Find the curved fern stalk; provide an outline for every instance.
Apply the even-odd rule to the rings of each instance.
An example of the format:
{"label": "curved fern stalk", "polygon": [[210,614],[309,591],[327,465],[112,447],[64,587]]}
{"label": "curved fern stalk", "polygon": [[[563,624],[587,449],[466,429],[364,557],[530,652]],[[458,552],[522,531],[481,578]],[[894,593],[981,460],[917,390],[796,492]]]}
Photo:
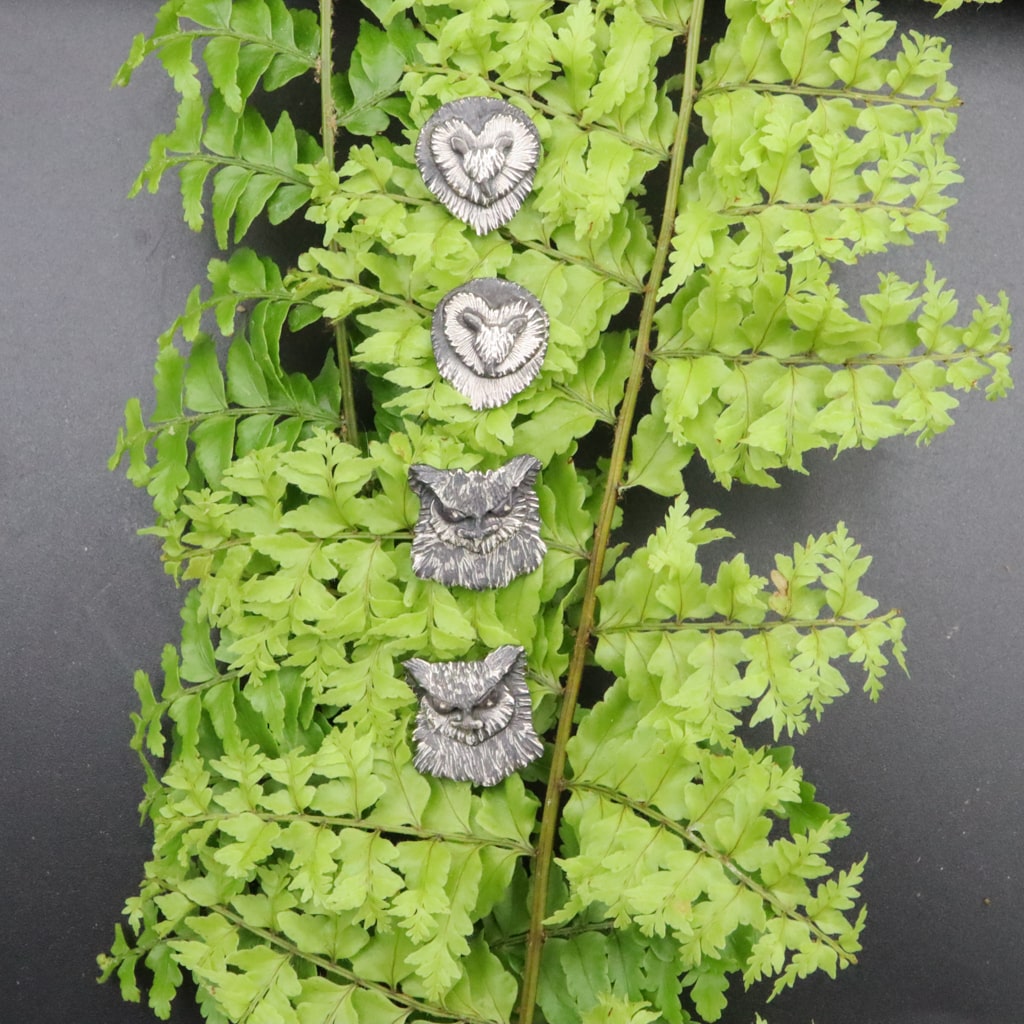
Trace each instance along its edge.
{"label": "curved fern stalk", "polygon": [[649,277],[645,283],[643,303],[630,372],[618,414],[604,492],[589,556],[586,581],[575,640],[567,674],[546,791],[534,865],[533,896],[523,978],[519,1021],[523,1024],[532,1024],[538,993],[549,893],[549,878],[565,787],[567,754],[595,622],[598,587],[604,573],[605,561],[621,489],[640,390],[645,378],[657,301],[666,267],[675,224],[675,204],[671,201],[680,188],[695,94],[696,75],[704,7],[703,0],[693,0],[686,35],[686,57],[677,123],[670,156],[666,204]]}
{"label": "curved fern stalk", "polygon": [[[318,71],[321,81],[321,130],[324,164],[332,169],[335,165],[335,146],[338,127],[338,114],[333,93],[333,0],[320,0],[320,50],[318,62]],[[359,431],[349,341],[344,320],[340,318],[335,325],[335,351],[340,373],[341,403],[343,414],[344,438],[358,445]]]}
{"label": "curved fern stalk", "polygon": [[[264,144],[259,131],[231,136],[237,151],[195,135],[196,108],[256,125],[252,69],[318,72],[324,153],[339,148],[342,130],[363,138],[342,161],[301,162],[297,149],[281,181],[302,178],[325,239],[286,274],[246,249],[211,264],[209,297],[197,290],[160,347],[152,423],[133,404],[121,443],[133,479],[152,491],[168,570],[189,581],[180,647],[164,651],[160,691],[141,673],[134,743],[147,769],[145,812],[154,826],[153,858],[103,969],[135,1000],[138,964],[153,972],[148,1003],[164,1018],[187,970],[212,1022],[510,1021],[570,1024],[716,1021],[732,977],[781,989],[817,969],[832,973],[856,959],[865,914],[856,909],[863,862],[835,871],[828,859],[847,822],[819,803],[780,737],[800,732],[850,685],[843,665],[858,666],[874,698],[893,659],[903,665],[902,623],[860,589],[870,562],[843,527],[793,546],[763,579],[739,555],[705,576],[703,547],[723,536],[711,511],[689,509],[680,472],[698,449],[721,480],[773,484],[772,472],[818,447],[870,446],[895,433],[928,437],[949,425],[950,389],[1007,388],[1006,305],[980,302],[971,325],[955,327],[956,300],[930,268],[921,287],[884,275],[855,318],[831,278],[831,267],[942,226],[955,167],[944,152],[955,102],[940,41],[906,37],[893,58],[880,57],[893,32],[869,0],[732,0],[728,32],[698,65],[703,0],[546,3],[541,0],[366,0],[383,27],[363,23],[347,75],[333,73],[331,5],[316,20],[270,0],[171,0],[128,64],[157,51],[177,82],[197,165],[202,153],[249,166]],[[408,543],[418,509],[406,483],[410,464],[489,468],[526,451],[545,463],[538,490],[547,555],[540,569],[495,592],[453,591],[413,576]],[[547,759],[485,791],[423,776],[412,768],[409,736],[416,706],[400,662],[472,658],[505,643],[526,647],[536,728],[551,740]],[[441,102],[476,94],[505,96],[535,120],[545,146],[533,193],[508,227],[481,239],[434,203],[414,164],[411,140]],[[501,408],[478,414],[438,375],[430,347],[429,314],[446,291],[473,276],[503,276],[537,293],[551,318],[551,345],[538,381]],[[280,367],[282,331],[320,317],[334,326],[337,354],[313,382]],[[609,546],[626,487],[671,497],[663,525],[643,545]],[[668,161],[668,188],[657,238],[642,203],[646,174]],[[355,435],[352,369],[359,369],[376,401],[375,420]],[[579,701],[590,657],[613,677],[606,691]],[[612,443],[608,462],[581,458],[576,443],[590,434]],[[190,54],[202,40],[213,93],[202,100]],[[214,184],[211,211],[223,226],[243,207]],[[203,322],[209,315],[232,340],[223,371]],[[691,114],[701,117],[706,140],[683,170]],[[770,721],[776,745],[748,748],[745,728]],[[686,37],[682,80],[657,74]],[[648,366],[655,396],[633,430]],[[301,36],[303,60],[281,57]]]}

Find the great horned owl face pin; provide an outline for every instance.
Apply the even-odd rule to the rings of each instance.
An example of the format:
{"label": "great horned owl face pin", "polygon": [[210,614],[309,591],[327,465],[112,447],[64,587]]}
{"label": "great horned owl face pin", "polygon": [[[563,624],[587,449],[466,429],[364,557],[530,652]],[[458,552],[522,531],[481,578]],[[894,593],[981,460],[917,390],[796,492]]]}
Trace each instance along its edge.
{"label": "great horned owl face pin", "polygon": [[539,134],[530,118],[517,108],[502,100],[480,97],[469,97],[445,104],[423,125],[416,146],[416,162],[430,191],[457,217],[471,226],[478,235],[483,235],[506,223],[515,215],[531,188],[541,150]]}
{"label": "great horned owl face pin", "polygon": [[533,728],[531,702],[525,680],[526,653],[522,647],[506,645],[492,652],[482,661],[431,663],[416,657],[403,663],[420,701],[413,738],[415,743],[414,767],[422,773],[457,781],[469,781],[482,786],[492,786],[539,757],[544,749]]}
{"label": "great horned owl face pin", "polygon": [[409,467],[409,484],[422,503],[413,536],[412,567],[417,577],[437,581],[447,586],[461,586],[477,590],[506,586],[513,578],[537,569],[547,549],[540,536],[539,503],[533,485],[542,464],[533,456],[522,454],[494,471],[443,470],[420,464]]}
{"label": "great horned owl face pin", "polygon": [[474,411],[501,406],[532,382],[540,370],[546,350],[549,331],[549,319],[539,300],[528,290],[514,283],[494,278],[479,278],[452,290],[441,301],[434,311],[431,335],[439,373],[468,399]]}

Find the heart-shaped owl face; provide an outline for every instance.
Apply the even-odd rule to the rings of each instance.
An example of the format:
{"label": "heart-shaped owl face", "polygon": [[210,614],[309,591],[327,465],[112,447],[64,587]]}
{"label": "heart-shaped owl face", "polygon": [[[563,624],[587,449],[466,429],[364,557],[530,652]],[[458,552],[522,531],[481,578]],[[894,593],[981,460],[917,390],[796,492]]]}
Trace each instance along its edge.
{"label": "heart-shaped owl face", "polygon": [[468,399],[474,410],[499,407],[533,381],[539,371],[545,355],[549,331],[549,318],[537,298],[520,285],[492,278],[480,278],[448,292],[435,310],[432,327],[432,340],[439,373]]}
{"label": "heart-shaped owl face", "polygon": [[480,236],[508,222],[514,216],[531,188],[540,153],[540,137],[531,120],[519,109],[501,100],[470,96],[444,105],[425,123],[417,141],[416,160],[428,188],[458,218],[471,225]]}

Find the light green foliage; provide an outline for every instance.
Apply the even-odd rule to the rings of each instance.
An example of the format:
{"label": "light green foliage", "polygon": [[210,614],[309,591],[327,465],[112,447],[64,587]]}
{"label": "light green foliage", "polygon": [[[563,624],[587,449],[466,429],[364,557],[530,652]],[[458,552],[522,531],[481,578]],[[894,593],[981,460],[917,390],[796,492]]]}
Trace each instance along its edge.
{"label": "light green foliage", "polygon": [[[267,258],[241,248],[227,261],[213,260],[208,270],[212,293],[205,300],[198,285],[188,297],[186,311],[160,339],[154,379],[156,403],[148,424],[136,399],[129,401],[111,467],[127,455],[129,479],[153,495],[155,509],[162,517],[172,517],[185,488],[205,482],[217,485],[233,457],[276,443],[291,447],[315,425],[334,429],[339,425],[337,368],[330,357],[316,379],[283,370],[280,359],[281,334],[289,315],[294,327],[307,322],[317,312],[284,288],[279,269]],[[222,369],[214,339],[203,330],[204,317],[211,313],[222,336],[232,340]],[[239,324],[237,314],[241,303],[252,304],[244,323]],[[178,333],[190,347],[186,358],[175,340]],[[150,445],[156,457],[150,461]]]}
{"label": "light green foliage", "polygon": [[954,202],[945,189],[962,180],[944,144],[955,126],[955,90],[947,79],[948,47],[939,39],[909,33],[893,57],[881,55],[896,26],[881,19],[875,0],[831,1],[804,5],[729,3],[730,26],[704,66],[702,95],[696,107],[708,139],[684,177],[669,274],[663,284],[654,382],[665,394],[661,424],[684,450],[697,449],[723,484],[738,480],[772,486],[775,467],[803,470],[803,453],[818,448],[872,447],[883,438],[911,433],[926,441],[952,424],[953,392],[981,389],[991,398],[1007,390],[1009,316],[1004,295],[995,306],[980,298],[969,327],[954,326],[959,303],[929,265],[921,285],[881,274],[877,292],[860,296],[857,316],[833,279],[832,264],[850,263],[926,232],[945,237],[944,211]]}
{"label": "light green foliage", "polygon": [[632,698],[652,690],[671,711],[674,726],[694,725],[700,738],[727,745],[746,709],[753,711],[749,722],[772,721],[776,738],[783,732],[805,732],[809,725],[808,712],[819,713],[837,696],[848,691],[845,677],[832,663],[842,657],[865,666],[867,690],[877,698],[888,661],[882,649],[889,645],[901,665],[903,620],[889,613],[873,618],[878,602],[859,591],[859,582],[870,563],[840,524],[835,532],[794,546],[792,557],[779,555],[769,580],[752,574],[742,555],[719,565],[714,581],[704,581],[698,548],[722,534],[707,527],[709,511],[689,512],[680,498],[645,548],[616,565],[615,579],[602,585],[597,662],[629,683]]}
{"label": "light green foliage", "polygon": [[[314,14],[275,0],[171,0],[160,7],[153,35],[137,39],[117,81],[156,54],[180,95],[176,128],[156,139],[135,191],[178,167],[188,224],[211,222],[221,247],[237,244],[259,216],[276,224],[302,207],[324,236],[286,271],[247,248],[216,259],[158,345],[152,413],[131,400],[113,459],[152,494],[165,569],[186,586],[180,644],[164,649],[159,682],[137,672],[134,745],[147,772],[143,810],[154,831],[153,855],[102,968],[130,1001],[145,997],[161,1019],[188,974],[206,1019],[217,1024],[390,1024],[405,1021],[689,1024],[721,1018],[734,980],[775,993],[819,969],[831,974],[855,961],[866,913],[857,900],[865,862],[835,868],[832,845],[847,834],[846,818],[817,802],[788,745],[856,681],[876,699],[892,662],[904,668],[903,622],[861,589],[870,562],[841,524],[757,568],[739,554],[711,569],[704,548],[725,536],[712,511],[689,509],[681,472],[698,453],[721,481],[775,485],[778,468],[802,469],[805,451],[865,447],[904,433],[927,440],[949,426],[958,391],[998,397],[1010,387],[1007,301],[979,299],[968,323],[939,272],[927,265],[919,283],[882,272],[876,291],[846,299],[831,270],[928,232],[942,236],[958,169],[944,147],[956,121],[946,45],[915,33],[896,39],[873,0],[728,0],[729,27],[698,72],[675,76],[699,33],[700,0],[370,0],[347,71],[337,73]],[[448,588],[413,576],[409,546],[419,506],[406,481],[411,464],[492,469],[517,452],[544,463],[537,485],[546,556],[540,569],[495,592]],[[489,790],[426,777],[412,768],[411,730],[417,704],[401,662],[476,658],[502,644],[522,644],[543,759]],[[416,132],[441,103],[470,94],[507,98],[536,123],[544,148],[533,191],[510,224],[480,239],[432,198],[412,160]],[[538,295],[551,319],[550,344],[539,379],[501,408],[478,413],[438,375],[430,342],[430,314],[449,289],[483,275],[515,280]],[[663,525],[643,543],[606,548],[620,486],[670,498]],[[322,148],[283,112],[267,121],[263,94],[301,77],[330,94]],[[333,325],[337,346],[314,377],[289,370],[281,350],[312,325]],[[657,235],[663,177],[692,112],[706,134],[680,181],[670,176],[668,229]],[[374,398],[373,420],[356,432],[340,411],[354,370]],[[576,707],[572,688],[585,664],[581,635],[608,684]],[[646,378],[634,350],[650,354],[651,399],[633,424],[627,413]],[[628,456],[594,457],[611,434],[632,438]],[[755,746],[750,727],[770,722],[774,745]],[[336,131],[349,148],[331,167]]]}
{"label": "light green foliage", "polygon": [[[321,148],[308,133],[295,129],[288,113],[283,113],[272,130],[249,100],[258,87],[271,92],[315,67],[318,54],[317,18],[309,11],[293,11],[281,0],[167,0],[158,12],[153,35],[136,37],[130,55],[113,81],[127,85],[135,68],[150,54],[156,53],[173,81],[180,98],[174,131],[154,137],[149,158],[131,191],[156,190],[165,172],[174,167],[179,170],[185,220],[196,231],[204,224],[204,188],[211,175],[213,180],[212,210],[218,244],[225,249],[233,222],[233,242],[239,243],[258,214],[266,212],[272,224],[282,222],[308,202],[309,186],[297,166],[320,158]],[[204,96],[195,50],[199,49],[212,89]]]}
{"label": "light green foliage", "polygon": [[938,17],[946,13],[960,9],[966,3],[975,3],[979,4],[996,3],[1001,3],[1003,0],[925,0],[927,2],[940,5],[939,9],[934,16]]}

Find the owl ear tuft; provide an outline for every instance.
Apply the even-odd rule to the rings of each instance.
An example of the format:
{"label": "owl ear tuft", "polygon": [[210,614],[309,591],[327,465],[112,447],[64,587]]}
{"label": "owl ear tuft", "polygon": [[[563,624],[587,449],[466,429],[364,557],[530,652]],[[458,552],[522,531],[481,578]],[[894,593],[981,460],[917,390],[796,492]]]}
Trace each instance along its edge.
{"label": "owl ear tuft", "polygon": [[515,645],[505,645],[489,653],[485,659],[485,663],[487,667],[489,676],[493,674],[496,680],[504,679],[513,670],[525,671],[526,659],[526,652],[523,647]]}
{"label": "owl ear tuft", "polygon": [[517,487],[525,484],[530,486],[534,483],[542,465],[538,459],[531,455],[520,455],[515,457],[503,466],[501,470],[505,482],[511,487]]}
{"label": "owl ear tuft", "polygon": [[432,664],[421,658],[411,658],[402,663],[405,670],[414,686],[424,690],[427,686],[432,668]]}
{"label": "owl ear tuft", "polygon": [[425,464],[414,464],[409,467],[408,475],[409,487],[422,499],[428,492],[436,497],[436,490],[438,486],[445,478],[445,472]]}

